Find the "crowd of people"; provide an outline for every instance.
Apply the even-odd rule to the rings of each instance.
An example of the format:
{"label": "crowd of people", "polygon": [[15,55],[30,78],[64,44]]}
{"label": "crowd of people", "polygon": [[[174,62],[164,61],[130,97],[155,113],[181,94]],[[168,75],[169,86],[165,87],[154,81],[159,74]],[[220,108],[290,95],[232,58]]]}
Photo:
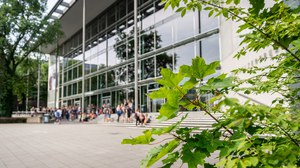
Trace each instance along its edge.
{"label": "crowd of people", "polygon": [[129,101],[124,100],[121,104],[117,105],[117,107],[111,107],[109,103],[104,103],[103,102],[102,107],[98,107],[92,104],[88,106],[86,110],[82,113],[80,106],[64,106],[56,109],[43,107],[38,109],[33,107],[31,110],[31,115],[33,116],[37,111],[41,111],[42,113],[47,114],[54,118],[56,123],[60,123],[62,119],[63,120],[72,121],[77,120],[80,122],[87,122],[95,119],[102,115],[103,115],[104,121],[105,122],[113,122],[115,118],[112,118],[112,114],[117,114],[117,122],[132,122],[136,121],[136,125],[140,125],[142,126],[147,124],[151,122],[151,117],[148,117],[148,114],[143,114],[138,107],[135,111],[134,107],[134,103],[133,102],[129,100]]}

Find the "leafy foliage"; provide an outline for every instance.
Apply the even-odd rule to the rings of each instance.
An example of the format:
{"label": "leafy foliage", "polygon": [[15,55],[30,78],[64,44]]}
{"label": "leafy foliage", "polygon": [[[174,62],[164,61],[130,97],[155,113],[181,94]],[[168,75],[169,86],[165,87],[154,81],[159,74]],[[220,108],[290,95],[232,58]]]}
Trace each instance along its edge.
{"label": "leafy foliage", "polygon": [[[300,89],[299,85],[300,53],[299,54],[300,44],[299,40],[300,34],[299,26],[300,22],[299,6],[291,8],[282,1],[274,1],[270,7],[266,7],[264,1],[249,0],[250,8],[243,8],[239,6],[240,0],[217,1],[213,0],[162,0],[166,8],[171,7],[184,16],[188,10],[209,10],[209,16],[221,16],[228,20],[241,22],[237,33],[244,33],[242,37],[241,48],[234,57],[239,58],[252,51],[256,52],[269,47],[280,52],[271,58],[260,58],[259,62],[272,62],[262,67],[240,68],[233,71],[234,76],[228,76],[224,74],[211,78],[204,84],[202,82],[205,77],[214,73],[219,64],[217,61],[207,65],[201,57],[194,58],[191,66],[182,65],[178,74],[166,69],[162,71],[163,78],[156,81],[163,86],[148,96],[153,99],[163,98],[167,100],[160,110],[159,119],[171,119],[177,116],[180,106],[189,109],[200,108],[217,121],[210,130],[205,130],[200,133],[193,133],[195,129],[175,127],[166,131],[162,131],[168,128],[161,128],[158,135],[167,134],[174,137],[169,142],[153,149],[142,162],[141,167],[150,167],[153,163],[162,158],[163,167],[171,167],[178,159],[192,168],[201,165],[205,167],[300,167],[300,136],[299,132],[300,120]],[[249,101],[241,103],[237,99],[229,97],[228,92],[248,94],[275,93],[281,95],[274,99],[271,107]],[[215,95],[208,103],[201,102],[199,98],[189,99],[186,95],[190,89],[196,89],[199,95],[209,93]],[[205,159],[215,152],[219,154],[217,163],[206,163]],[[245,79],[238,78],[239,74],[248,74],[252,77]],[[223,115],[217,119],[212,115],[217,111]],[[157,130],[153,129],[145,132],[154,135]],[[214,103],[216,105],[211,108],[209,103]],[[131,144],[136,144],[137,141],[132,141]],[[144,140],[141,144],[148,142]]]}
{"label": "leafy foliage", "polygon": [[0,76],[5,82],[0,82],[0,116],[10,116],[16,100],[16,93],[14,93],[14,88],[22,88],[22,86],[15,86],[15,85],[25,74],[19,74],[19,70],[18,67],[34,53],[38,51],[39,47],[53,42],[62,35],[58,21],[50,21],[50,16],[44,16],[47,0],[2,0],[0,7],[0,60],[1,64],[0,72]]}

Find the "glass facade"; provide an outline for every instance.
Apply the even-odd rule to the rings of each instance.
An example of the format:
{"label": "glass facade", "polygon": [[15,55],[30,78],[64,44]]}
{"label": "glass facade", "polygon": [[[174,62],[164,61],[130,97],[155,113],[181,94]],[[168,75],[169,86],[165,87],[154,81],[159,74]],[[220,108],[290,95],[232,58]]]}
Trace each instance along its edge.
{"label": "glass facade", "polygon": [[[139,91],[138,106],[145,112],[156,112],[165,100],[151,100],[145,95],[159,88],[158,84],[153,81],[162,75],[160,73],[162,68],[168,68],[177,73],[180,66],[185,64],[189,66],[196,55],[200,55],[208,62],[220,60],[219,47],[218,22],[218,18],[208,18],[207,13],[193,12],[188,12],[185,17],[181,17],[180,14],[174,12],[170,9],[164,10],[160,0],[139,0],[138,13],[138,43],[139,63],[138,68]],[[85,75],[85,84],[84,92],[87,92],[84,105],[93,104],[100,107],[105,102],[109,102],[114,108],[125,99],[130,100],[134,100],[134,50],[135,52],[133,36],[134,29],[133,24],[133,0],[119,0],[97,16],[86,26],[86,36],[85,67],[84,71]],[[68,40],[60,46],[62,56],[60,77],[61,79],[59,86],[62,90],[59,98],[60,102],[68,104],[81,101],[82,85],[82,31],[79,31]]]}

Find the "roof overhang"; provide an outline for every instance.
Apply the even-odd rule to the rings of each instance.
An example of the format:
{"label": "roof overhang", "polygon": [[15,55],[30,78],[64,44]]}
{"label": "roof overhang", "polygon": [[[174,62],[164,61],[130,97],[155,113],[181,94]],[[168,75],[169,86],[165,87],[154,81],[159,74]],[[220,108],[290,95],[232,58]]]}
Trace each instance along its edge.
{"label": "roof overhang", "polygon": [[[62,31],[64,32],[64,36],[58,40],[59,46],[71,37],[82,28],[83,2],[83,0],[76,0],[73,4],[59,19],[60,23],[61,23]],[[96,16],[102,12],[116,1],[117,0],[86,0],[86,24],[93,20]],[[43,53],[50,53],[56,48],[56,44],[52,44],[51,45],[47,45],[47,46],[42,48]],[[56,10],[55,8],[54,11]]]}

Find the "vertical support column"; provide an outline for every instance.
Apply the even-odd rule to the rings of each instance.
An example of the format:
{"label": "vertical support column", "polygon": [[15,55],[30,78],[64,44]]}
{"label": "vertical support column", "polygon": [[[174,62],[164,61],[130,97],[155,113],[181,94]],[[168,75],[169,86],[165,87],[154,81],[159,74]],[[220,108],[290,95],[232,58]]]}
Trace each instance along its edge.
{"label": "vertical support column", "polygon": [[54,101],[54,108],[57,108],[56,103],[57,105],[57,88],[59,81],[59,77],[60,77],[58,73],[58,59],[59,49],[58,38],[57,40],[56,52],[55,67],[55,80],[56,78],[55,82],[56,80],[55,84],[55,88]]}
{"label": "vertical support column", "polygon": [[86,27],[85,22],[85,0],[83,0],[83,12],[82,17],[83,15],[82,24],[82,36],[83,34],[82,39],[82,52],[83,56],[82,69],[82,95],[81,108],[81,112],[83,113],[85,108],[84,105],[85,89],[84,91],[85,87],[85,25]]}
{"label": "vertical support column", "polygon": [[134,89],[135,93],[134,101],[135,107],[135,111],[138,107],[138,36],[137,19],[137,0],[134,0],[134,50],[135,73]]}
{"label": "vertical support column", "polygon": [[40,62],[41,56],[41,49],[40,51],[39,55],[40,53],[38,60],[38,83],[37,98],[37,106],[38,110],[40,106],[40,83],[41,71],[41,67],[40,63],[42,62]]}

